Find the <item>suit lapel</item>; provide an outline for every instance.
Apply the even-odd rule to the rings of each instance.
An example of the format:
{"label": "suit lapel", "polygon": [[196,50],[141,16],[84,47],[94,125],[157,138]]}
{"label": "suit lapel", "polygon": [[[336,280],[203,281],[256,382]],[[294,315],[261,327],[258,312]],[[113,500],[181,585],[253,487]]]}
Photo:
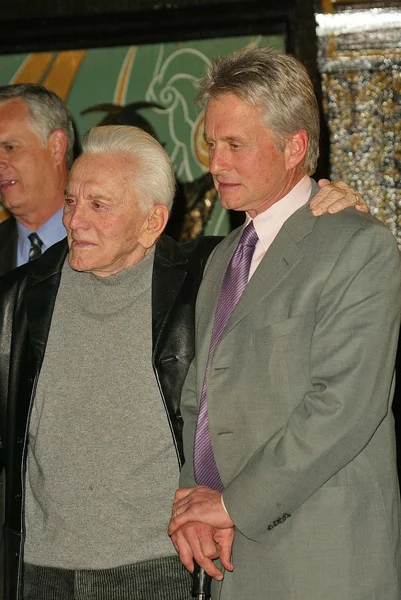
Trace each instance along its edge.
{"label": "suit lapel", "polygon": [[38,369],[40,369],[42,364],[58,289],[61,277],[61,272],[67,252],[67,242],[64,240],[46,252],[39,260],[35,261],[34,269],[29,276],[25,297],[27,318],[30,335],[31,345]]}
{"label": "suit lapel", "polygon": [[168,320],[168,316],[172,308],[175,304],[177,297],[181,290],[184,281],[186,277],[186,270],[185,268],[187,261],[178,250],[176,252],[174,247],[167,248],[167,244],[168,240],[162,238],[156,245],[155,255],[152,279],[152,329],[153,351],[155,356],[159,349],[159,343],[162,338],[164,328]]}
{"label": "suit lapel", "polygon": [[[229,320],[221,338],[222,339],[247,315],[270,295],[276,287],[282,283],[304,256],[298,242],[311,233],[316,219],[309,210],[309,202],[296,211],[284,224],[253,275]],[[315,195],[317,186],[313,181],[312,191],[309,200]]]}
{"label": "suit lapel", "polygon": [[302,258],[302,254],[294,243],[290,235],[286,231],[282,230],[279,234],[280,238],[275,240],[264,257],[248,284],[236,307],[233,312],[221,337],[222,340],[231,330],[239,322],[269,296],[278,285],[290,274],[292,270]]}
{"label": "suit lapel", "polygon": [[[218,299],[223,278],[228,265],[235,250],[244,228],[240,227],[230,234],[231,235],[222,242],[217,250],[217,257],[212,260],[209,266],[202,282],[198,298],[197,312],[199,316],[196,325],[196,351],[200,372],[204,372],[207,363],[215,313]],[[200,393],[203,382],[199,377],[198,384],[200,386],[199,393]]]}
{"label": "suit lapel", "polygon": [[213,259],[208,267],[204,277],[198,299],[199,305],[199,318],[197,324],[197,332],[206,332],[210,327],[210,336],[216,310],[219,293],[224,275],[232,256],[237,246],[242,233],[243,228],[241,227],[231,233],[229,237],[221,243],[216,253],[217,258]]}

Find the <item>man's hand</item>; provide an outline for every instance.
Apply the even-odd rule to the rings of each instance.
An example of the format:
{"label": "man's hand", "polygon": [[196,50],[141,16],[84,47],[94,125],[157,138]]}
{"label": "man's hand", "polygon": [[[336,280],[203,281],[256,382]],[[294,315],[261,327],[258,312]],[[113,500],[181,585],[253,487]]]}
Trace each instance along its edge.
{"label": "man's hand", "polygon": [[361,195],[345,183],[341,181],[331,184],[329,180],[325,179],[320,179],[318,183],[321,189],[317,195],[310,201],[310,207],[312,212],[316,217],[327,212],[332,213],[340,212],[346,208],[352,206],[361,211],[367,213],[369,212],[369,207],[364,201]]}
{"label": "man's hand", "polygon": [[217,529],[205,524],[189,522],[179,528],[172,534],[171,539],[183,565],[192,573],[194,569],[194,560],[211,576],[217,580],[223,579],[223,574],[214,563],[213,559],[219,558],[222,565],[226,570],[233,571],[233,566],[231,560],[231,552],[235,531],[233,527],[225,529]]}
{"label": "man's hand", "polygon": [[182,488],[176,491],[172,511],[172,518],[168,530],[170,537],[180,527],[189,522],[199,522],[220,529],[230,528],[235,525],[223,507],[221,500],[221,493],[205,486],[196,486],[191,488]]}

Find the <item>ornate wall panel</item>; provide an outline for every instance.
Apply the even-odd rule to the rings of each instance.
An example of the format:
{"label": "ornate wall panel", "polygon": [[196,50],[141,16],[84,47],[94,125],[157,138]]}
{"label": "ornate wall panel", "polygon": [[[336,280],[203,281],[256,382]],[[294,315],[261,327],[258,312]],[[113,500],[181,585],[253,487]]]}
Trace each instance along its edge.
{"label": "ornate wall panel", "polygon": [[332,179],[343,179],[361,192],[371,207],[371,211],[391,229],[401,245],[401,9],[372,9],[360,11],[346,11],[342,13],[318,15],[319,64],[322,75],[324,108],[330,133],[330,158]]}
{"label": "ornate wall panel", "polygon": [[285,49],[285,36],[243,36],[187,42],[165,43],[123,47],[7,55],[0,56],[0,85],[11,83],[31,82],[40,83],[57,93],[67,104],[73,116],[79,136],[91,127],[102,122],[134,124],[152,129],[158,138],[163,143],[173,162],[178,178],[182,184],[181,189],[190,205],[185,218],[183,240],[202,232],[204,222],[208,221],[205,234],[226,234],[230,229],[227,215],[216,202],[210,177],[207,173],[207,157],[202,136],[203,112],[193,106],[194,83],[203,73],[212,56],[226,53],[245,45],[272,45]]}

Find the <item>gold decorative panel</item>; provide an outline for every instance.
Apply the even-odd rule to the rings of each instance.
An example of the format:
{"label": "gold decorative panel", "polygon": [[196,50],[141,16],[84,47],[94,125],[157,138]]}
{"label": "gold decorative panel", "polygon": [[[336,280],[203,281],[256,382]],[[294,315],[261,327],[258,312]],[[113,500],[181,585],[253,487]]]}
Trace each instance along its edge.
{"label": "gold decorative panel", "polygon": [[401,246],[401,15],[401,10],[372,9],[363,11],[346,11],[342,13],[318,15],[319,63],[322,79],[325,115],[329,129],[331,174],[333,180],[342,179],[362,193],[372,212],[392,230]]}

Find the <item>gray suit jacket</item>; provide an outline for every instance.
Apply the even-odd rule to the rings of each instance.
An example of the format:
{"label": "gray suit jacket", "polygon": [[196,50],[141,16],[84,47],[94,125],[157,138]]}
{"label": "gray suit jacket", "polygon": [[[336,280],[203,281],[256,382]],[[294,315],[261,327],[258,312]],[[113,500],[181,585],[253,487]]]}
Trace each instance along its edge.
{"label": "gray suit jacket", "polygon": [[[225,487],[224,502],[237,528],[233,552],[234,573],[226,573],[222,585],[215,584],[212,599],[235,600],[397,600],[401,597],[400,524],[400,503],[395,463],[394,425],[391,410],[393,368],[400,320],[401,272],[400,256],[392,234],[374,218],[350,209],[338,214],[315,218],[305,206],[287,220],[250,281],[230,319],[211,360],[207,384],[208,409],[212,442],[218,467]],[[193,439],[216,305],[222,278],[242,232],[236,230],[217,247],[207,266],[198,297],[196,323],[196,355],[185,382],[182,399],[185,462],[180,485],[193,486]]]}

